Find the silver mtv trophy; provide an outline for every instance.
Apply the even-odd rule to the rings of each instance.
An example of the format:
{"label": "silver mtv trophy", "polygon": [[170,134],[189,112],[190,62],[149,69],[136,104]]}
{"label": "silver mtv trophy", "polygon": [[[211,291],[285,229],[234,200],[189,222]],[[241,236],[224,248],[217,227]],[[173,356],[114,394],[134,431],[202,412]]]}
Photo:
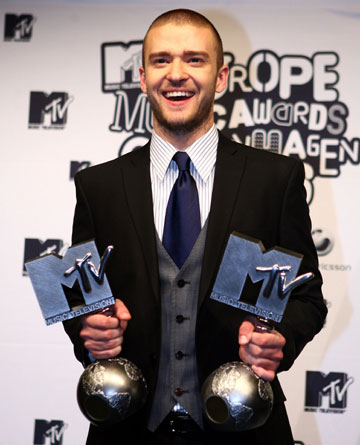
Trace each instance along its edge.
{"label": "silver mtv trophy", "polygon": [[[279,248],[274,248],[266,252],[261,241],[234,232],[230,236],[210,298],[220,302],[253,314],[256,318],[255,331],[260,332],[271,332],[273,328],[269,320],[280,322],[286,307],[291,290],[314,277],[312,272],[296,277],[302,260],[302,256],[294,252]],[[273,404],[273,393],[270,383],[263,380],[254,373],[250,366],[242,362],[231,362],[223,365],[212,373],[204,382],[201,393],[201,398],[204,416],[208,423],[215,429],[219,431],[244,431],[259,427],[265,423],[271,412]],[[259,291],[256,301],[245,301],[242,297],[243,290],[250,284],[256,286]]]}
{"label": "silver mtv trophy", "polygon": [[[102,258],[100,259],[94,240],[68,248],[64,258],[53,253],[26,262],[25,266],[30,277],[34,290],[47,325],[91,313],[102,312],[110,316],[114,313],[111,308],[115,301],[105,274],[105,267],[114,246],[108,246]],[[147,395],[147,387],[144,377],[137,366],[125,358],[116,357],[112,359],[96,361],[87,367],[80,378],[77,389],[77,398],[80,409],[88,420],[98,426],[109,426],[122,420],[137,411],[144,405]],[[64,288],[72,288],[78,282],[81,292],[81,301],[77,302],[75,308],[67,299]]]}

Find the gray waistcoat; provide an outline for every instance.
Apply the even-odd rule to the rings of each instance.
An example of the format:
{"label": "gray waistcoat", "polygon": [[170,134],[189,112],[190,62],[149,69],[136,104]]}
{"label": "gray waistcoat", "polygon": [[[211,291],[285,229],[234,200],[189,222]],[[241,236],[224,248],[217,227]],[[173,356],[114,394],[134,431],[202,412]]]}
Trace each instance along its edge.
{"label": "gray waistcoat", "polygon": [[157,245],[161,290],[162,336],[160,362],[157,384],[148,427],[151,431],[155,430],[177,402],[188,411],[191,417],[201,426],[203,425],[200,400],[195,344],[195,332],[201,269],[207,229],[207,222],[200,233],[188,258],[180,270],[176,266],[158,238]]}

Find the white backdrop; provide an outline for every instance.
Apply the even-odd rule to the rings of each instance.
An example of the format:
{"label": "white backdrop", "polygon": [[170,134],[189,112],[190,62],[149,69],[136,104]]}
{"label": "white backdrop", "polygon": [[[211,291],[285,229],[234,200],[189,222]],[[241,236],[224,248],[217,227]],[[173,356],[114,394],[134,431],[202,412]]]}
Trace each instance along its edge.
{"label": "white backdrop", "polygon": [[302,2],[297,6],[288,1],[229,1],[224,5],[216,1],[151,2],[144,0],[104,3],[100,1],[83,3],[0,1],[0,25],[3,35],[0,45],[0,123],[1,133],[0,196],[2,213],[0,239],[1,250],[0,269],[2,286],[0,323],[1,329],[0,345],[2,388],[0,445],[77,445],[85,442],[87,424],[76,404],[75,389],[82,367],[73,357],[72,348],[60,324],[46,327],[28,278],[23,272],[23,261],[49,251],[63,252],[70,241],[75,197],[71,171],[113,158],[142,144],[147,138],[151,121],[146,114],[146,100],[141,98],[136,76],[139,45],[150,22],[163,11],[180,6],[190,7],[204,13],[214,22],[223,38],[227,59],[232,67],[231,82],[226,92],[217,100],[216,115],[218,126],[231,136],[257,146],[300,157],[306,164],[308,192],[314,231],[324,282],[324,294],[329,306],[329,316],[325,328],[305,350],[290,371],[280,375],[288,400],[287,405],[296,441],[305,445],[360,444],[359,409],[360,352],[358,345],[360,318],[357,281],[360,274],[359,245],[359,135],[360,102],[359,77],[360,4],[356,1],[334,1]]}

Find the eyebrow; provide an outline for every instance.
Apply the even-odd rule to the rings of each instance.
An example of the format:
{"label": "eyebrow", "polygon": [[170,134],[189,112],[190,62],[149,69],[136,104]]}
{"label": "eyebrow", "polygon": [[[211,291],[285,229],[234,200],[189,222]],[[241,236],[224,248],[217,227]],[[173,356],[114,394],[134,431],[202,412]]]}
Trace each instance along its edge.
{"label": "eyebrow", "polygon": [[[183,55],[190,57],[191,56],[201,56],[208,59],[209,55],[206,51],[195,51],[189,50],[183,52]],[[149,55],[149,59],[153,59],[159,57],[164,57],[171,56],[171,53],[166,51],[161,51],[157,52],[151,53]]]}
{"label": "eyebrow", "polygon": [[201,56],[205,58],[208,58],[209,56],[209,54],[205,51],[186,51],[183,53],[187,56]]}

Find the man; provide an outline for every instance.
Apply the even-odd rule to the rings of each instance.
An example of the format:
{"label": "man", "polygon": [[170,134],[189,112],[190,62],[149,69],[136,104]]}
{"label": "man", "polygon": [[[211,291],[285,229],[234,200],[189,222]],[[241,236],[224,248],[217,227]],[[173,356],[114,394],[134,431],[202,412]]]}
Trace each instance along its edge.
{"label": "man", "polygon": [[[306,344],[323,327],[326,311],[321,292],[321,277],[318,270],[303,182],[304,174],[301,162],[229,141],[215,130],[213,112],[214,96],[226,88],[229,69],[224,65],[221,39],[212,24],[200,14],[187,10],[173,10],[158,17],[149,28],[143,43],[143,65],[140,69],[141,88],[147,94],[153,112],[154,132],[150,142],[143,148],[113,161],[80,172],[76,177],[77,199],[73,231],[73,244],[95,238],[100,253],[110,244],[116,246],[106,274],[116,300],[114,317],[95,314],[65,323],[65,327],[74,344],[77,358],[86,365],[93,359],[109,358],[120,354],[137,364],[147,380],[149,395],[145,409],[115,426],[107,429],[90,428],[87,444],[116,444],[130,434],[132,443],[196,443],[211,444],[224,440],[228,443],[290,445],[293,441],[284,405],[284,396],[276,376],[277,372],[288,369]],[[274,332],[262,334],[255,332],[253,323],[246,318],[246,313],[208,299],[230,234],[234,230],[261,240],[267,249],[276,245],[301,253],[304,257],[299,273],[314,272],[315,279],[294,290],[282,321]],[[236,433],[213,433],[202,417],[199,392],[206,377],[221,364],[240,359],[249,364],[260,377],[272,382],[275,400],[272,414],[264,426],[248,432]],[[191,188],[196,183],[199,200],[172,222],[168,218],[179,176]],[[182,249],[193,226],[199,226],[185,255],[173,250]],[[195,218],[185,233],[181,232],[188,216]],[[191,161],[185,156],[186,169],[176,152],[186,152]]]}

